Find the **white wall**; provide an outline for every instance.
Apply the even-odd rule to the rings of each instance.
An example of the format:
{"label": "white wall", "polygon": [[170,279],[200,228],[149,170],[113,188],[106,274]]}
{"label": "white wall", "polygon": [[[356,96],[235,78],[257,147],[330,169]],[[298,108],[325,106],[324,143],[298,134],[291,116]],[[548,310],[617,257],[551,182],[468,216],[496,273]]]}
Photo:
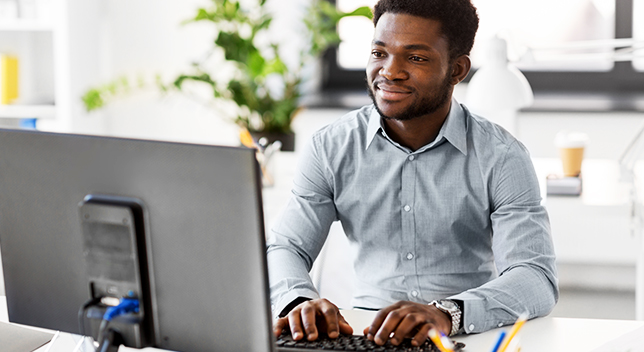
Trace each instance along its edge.
{"label": "white wall", "polygon": [[[211,5],[210,0],[139,0],[135,1],[117,0],[102,0],[103,12],[101,23],[97,24],[101,30],[100,80],[95,83],[99,85],[124,75],[134,82],[141,76],[147,83],[147,89],[118,99],[99,112],[90,115],[101,115],[106,121],[104,133],[110,135],[232,145],[238,144],[238,128],[231,122],[232,106],[212,106],[211,91],[192,84],[193,96],[179,94],[161,95],[153,83],[155,75],[160,75],[165,83],[169,83],[180,73],[188,73],[191,62],[202,60],[213,46],[216,31],[210,22],[181,23],[196,14],[197,8]],[[301,22],[297,20],[303,13],[307,0],[269,0],[270,8],[276,10],[271,33],[273,39],[288,43],[285,47],[286,60],[292,62],[297,46],[301,41],[295,33],[301,33]],[[211,63],[213,74],[225,74],[226,66],[215,66]]]}

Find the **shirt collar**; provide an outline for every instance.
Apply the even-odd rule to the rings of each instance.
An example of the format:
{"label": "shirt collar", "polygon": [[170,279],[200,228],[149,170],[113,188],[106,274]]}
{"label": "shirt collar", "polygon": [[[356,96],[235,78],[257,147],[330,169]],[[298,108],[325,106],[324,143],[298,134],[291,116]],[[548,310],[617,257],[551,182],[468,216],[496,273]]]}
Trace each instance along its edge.
{"label": "shirt collar", "polygon": [[[434,142],[433,140],[427,147],[436,145],[436,142],[444,138],[462,153],[466,155],[467,153],[467,141],[466,137],[467,129],[464,108],[454,99],[452,99],[451,104],[450,111]],[[374,105],[369,117],[365,150],[368,149],[376,135],[381,129],[383,129],[380,115]],[[425,148],[420,148],[424,150]]]}
{"label": "shirt collar", "polygon": [[367,132],[367,136],[365,150],[368,149],[373,140],[378,132],[382,129],[381,118],[380,114],[375,107],[374,104],[369,117]]}
{"label": "shirt collar", "polygon": [[450,111],[436,139],[439,140],[443,137],[462,153],[467,156],[467,134],[466,113],[462,106],[454,99],[452,99]]}

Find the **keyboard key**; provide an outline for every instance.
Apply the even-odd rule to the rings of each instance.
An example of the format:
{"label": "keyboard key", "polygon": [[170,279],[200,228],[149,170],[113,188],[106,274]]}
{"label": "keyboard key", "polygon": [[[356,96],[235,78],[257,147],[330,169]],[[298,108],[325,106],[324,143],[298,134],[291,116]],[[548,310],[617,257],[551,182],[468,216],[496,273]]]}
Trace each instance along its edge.
{"label": "keyboard key", "polygon": [[[287,351],[290,349],[317,351],[328,351],[332,350],[339,351],[358,351],[381,352],[441,352],[428,340],[420,346],[415,346],[411,345],[411,339],[406,339],[400,346],[395,346],[388,343],[383,346],[380,346],[369,340],[365,336],[349,335],[340,335],[337,339],[332,339],[322,333],[316,341],[299,340],[301,341],[294,341],[287,330],[277,339],[277,345],[281,351]],[[455,342],[455,352],[461,351],[466,346],[462,343]]]}

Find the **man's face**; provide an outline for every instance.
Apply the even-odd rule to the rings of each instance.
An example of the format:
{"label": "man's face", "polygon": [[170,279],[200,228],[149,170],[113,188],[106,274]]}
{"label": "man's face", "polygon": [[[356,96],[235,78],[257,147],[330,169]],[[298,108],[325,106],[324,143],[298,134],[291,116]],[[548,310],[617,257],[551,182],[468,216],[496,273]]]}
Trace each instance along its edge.
{"label": "man's face", "polygon": [[440,22],[406,14],[384,13],[376,25],[370,58],[366,69],[369,94],[381,115],[387,119],[408,120],[432,113],[449,102],[453,88],[447,40],[441,34]]}

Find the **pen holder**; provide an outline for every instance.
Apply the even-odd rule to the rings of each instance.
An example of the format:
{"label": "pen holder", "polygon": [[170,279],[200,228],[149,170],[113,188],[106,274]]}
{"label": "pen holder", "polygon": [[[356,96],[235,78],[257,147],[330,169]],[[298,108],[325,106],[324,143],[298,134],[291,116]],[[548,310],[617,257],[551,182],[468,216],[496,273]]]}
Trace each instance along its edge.
{"label": "pen holder", "polygon": [[[270,144],[269,144],[264,147],[257,148],[256,156],[261,169],[262,175],[262,183],[264,187],[272,187],[275,183],[273,169],[274,162],[273,164],[274,157],[280,150],[282,145],[280,141],[276,141]],[[261,139],[260,140],[260,146],[262,146]]]}

